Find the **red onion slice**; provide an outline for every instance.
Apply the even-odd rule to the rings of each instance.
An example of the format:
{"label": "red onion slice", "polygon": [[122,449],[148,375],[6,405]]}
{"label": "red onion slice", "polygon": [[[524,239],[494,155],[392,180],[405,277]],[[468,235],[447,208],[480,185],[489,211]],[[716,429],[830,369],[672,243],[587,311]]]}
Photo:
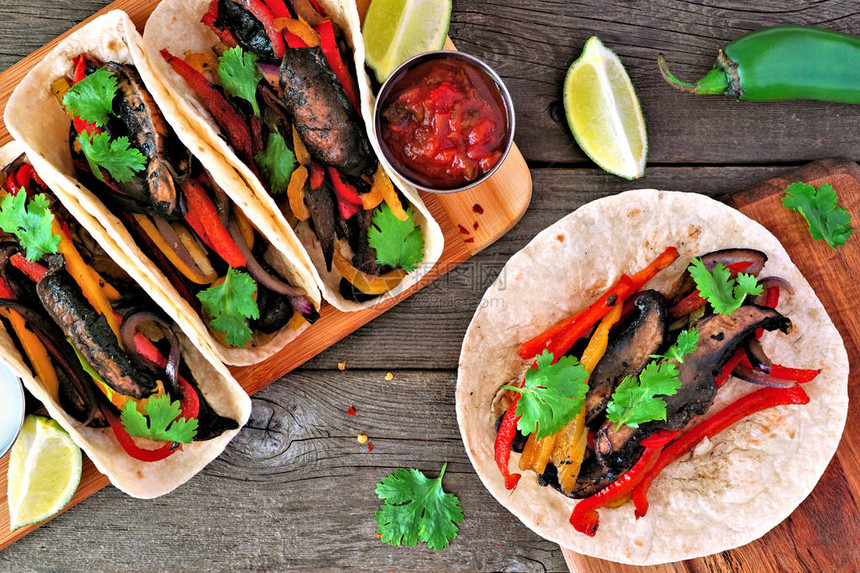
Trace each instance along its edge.
{"label": "red onion slice", "polygon": [[198,275],[205,276],[205,274],[197,264],[170,224],[160,216],[152,215],[152,218],[161,236],[182,262]]}
{"label": "red onion slice", "polygon": [[177,383],[180,354],[180,349],[178,337],[169,324],[165,320],[153,313],[144,311],[132,314],[124,319],[120,329],[121,337],[126,350],[134,356],[139,362],[153,366],[157,369],[162,370],[159,366],[154,364],[140,354],[135,343],[134,338],[140,324],[145,322],[156,324],[168,340],[170,346],[170,350],[166,364],[163,368],[164,373],[170,384],[170,391],[178,396],[182,395]]}
{"label": "red onion slice", "polygon": [[757,276],[762,269],[767,260],[767,255],[760,251],[753,249],[725,249],[708,253],[700,257],[705,267],[711,272],[717,263],[721,263],[726,267],[735,263],[749,261],[753,263],[743,272]]}
{"label": "red onion slice", "polygon": [[797,385],[797,381],[788,380],[777,378],[769,374],[751,368],[741,363],[732,371],[732,375],[743,380],[759,385],[777,388],[790,388]]}

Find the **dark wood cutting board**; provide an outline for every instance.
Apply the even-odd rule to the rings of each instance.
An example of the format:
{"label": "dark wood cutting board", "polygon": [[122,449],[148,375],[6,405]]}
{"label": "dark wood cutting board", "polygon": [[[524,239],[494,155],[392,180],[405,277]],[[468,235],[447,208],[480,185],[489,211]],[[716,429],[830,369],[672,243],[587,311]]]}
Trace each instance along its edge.
{"label": "dark wood cutting board", "polygon": [[860,378],[856,369],[860,363],[860,231],[856,231],[844,246],[834,251],[823,241],[812,240],[806,223],[800,214],[782,207],[783,190],[791,183],[801,181],[817,186],[830,182],[837,191],[840,202],[852,215],[854,225],[860,228],[860,166],[853,161],[830,159],[816,162],[761,183],[747,190],[724,197],[722,201],[761,223],[779,239],[821,300],[843,338],[849,357],[849,411],[843,437],[835,456],[812,494],[783,522],[760,539],[740,548],[703,558],[653,567],[632,567],[585,556],[563,549],[570,571],[581,573],[662,573],[822,571],[844,572],[860,570],[860,506],[860,417],[856,406],[860,396]]}

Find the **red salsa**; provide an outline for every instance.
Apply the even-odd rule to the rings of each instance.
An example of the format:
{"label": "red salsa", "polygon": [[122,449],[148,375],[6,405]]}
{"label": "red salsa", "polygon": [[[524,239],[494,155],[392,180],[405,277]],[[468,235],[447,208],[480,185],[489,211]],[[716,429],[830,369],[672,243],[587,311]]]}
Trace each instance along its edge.
{"label": "red salsa", "polygon": [[387,152],[397,168],[410,179],[429,188],[442,189],[460,187],[478,178],[495,167],[504,155],[507,137],[507,114],[498,88],[486,74],[469,62],[452,57],[424,62],[407,71],[382,104],[381,136]]}

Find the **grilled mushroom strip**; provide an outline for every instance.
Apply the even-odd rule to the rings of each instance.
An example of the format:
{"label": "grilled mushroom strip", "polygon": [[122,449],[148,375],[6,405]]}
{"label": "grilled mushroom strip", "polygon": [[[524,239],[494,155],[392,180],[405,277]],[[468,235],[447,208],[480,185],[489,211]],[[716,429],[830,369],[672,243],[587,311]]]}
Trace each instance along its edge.
{"label": "grilled mushroom strip", "polygon": [[311,154],[320,161],[336,168],[345,175],[355,177],[371,172],[377,165],[363,123],[319,47],[287,50],[280,67],[281,97],[294,121],[297,131]]}
{"label": "grilled mushroom strip", "polygon": [[137,399],[143,399],[152,395],[157,389],[157,381],[151,374],[135,367],[119,346],[115,335],[104,316],[95,311],[83,295],[79,286],[65,270],[63,256],[53,254],[49,259],[49,267],[43,278],[37,283],[36,290],[44,308],[87,362],[104,380],[107,385],[121,394]]}
{"label": "grilled mushroom strip", "polygon": [[336,222],[338,218],[332,192],[326,182],[319,189],[311,189],[309,182],[305,182],[305,200],[316,235],[320,243],[327,269],[331,272],[336,232]]}
{"label": "grilled mushroom strip", "polygon": [[657,353],[664,343],[666,337],[667,323],[666,299],[660,292],[649,290],[642,293],[636,300],[634,304],[637,313],[633,318],[618,334],[611,337],[606,353],[595,368],[589,380],[589,389],[585,399],[586,423],[590,425],[603,414],[611,396],[620,382],[627,376],[637,376],[645,367],[650,360],[651,355]]}

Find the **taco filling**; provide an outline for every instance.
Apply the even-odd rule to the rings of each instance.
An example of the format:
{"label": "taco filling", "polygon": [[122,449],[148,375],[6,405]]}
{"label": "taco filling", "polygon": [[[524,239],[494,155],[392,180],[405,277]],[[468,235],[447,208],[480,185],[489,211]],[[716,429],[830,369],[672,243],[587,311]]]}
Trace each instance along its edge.
{"label": "taco filling", "polygon": [[354,70],[340,29],[314,0],[213,0],[201,21],[220,39],[209,52],[173,54],[163,48],[159,53],[182,79],[213,118],[237,157],[253,172],[294,228],[306,221],[321,249],[326,270],[340,274],[339,293],[347,300],[358,302],[371,300],[397,287],[407,273],[414,271],[424,258],[424,238],[404,195],[396,190],[374,153],[362,120]]}
{"label": "taco filling", "polygon": [[[517,354],[532,363],[520,385],[502,385],[501,405],[506,410],[498,419],[494,458],[508,490],[515,488],[521,476],[509,471],[510,451],[520,452],[519,470],[535,472],[538,483],[579,501],[569,520],[577,531],[593,536],[599,526],[598,508],[617,507],[633,499],[637,519],[647,514],[647,493],[651,482],[663,469],[703,441],[753,413],[779,405],[808,403],[810,398],[799,384],[813,380],[821,371],[795,369],[772,363],[758,342],[764,331],[790,332],[791,320],[776,310],[781,289],[793,290],[789,283],[778,277],[759,277],[768,256],[753,249],[727,249],[695,256],[670,293],[647,290],[647,282],[678,259],[678,250],[671,246],[646,268],[631,276],[625,275],[589,307],[522,344]],[[722,385],[732,376],[762,387],[714,412],[710,409]]]}
{"label": "taco filling", "polygon": [[276,251],[175,136],[133,65],[102,61],[84,52],[73,59],[72,76],[57,79],[50,88],[72,120],[69,135],[72,157],[78,177],[123,222],[136,243],[179,293],[202,317],[219,342],[230,347],[242,348],[260,345],[285,328],[314,322],[320,314],[303,289],[291,283]]}
{"label": "taco filling", "polygon": [[239,427],[239,421],[219,415],[206,399],[184,359],[175,325],[158,311],[149,296],[101,249],[96,241],[72,218],[22,155],[0,171],[0,319],[50,397],[83,426],[97,428],[110,427],[118,443],[130,457],[147,463],[162,460],[180,450],[182,444],[210,440]]}

